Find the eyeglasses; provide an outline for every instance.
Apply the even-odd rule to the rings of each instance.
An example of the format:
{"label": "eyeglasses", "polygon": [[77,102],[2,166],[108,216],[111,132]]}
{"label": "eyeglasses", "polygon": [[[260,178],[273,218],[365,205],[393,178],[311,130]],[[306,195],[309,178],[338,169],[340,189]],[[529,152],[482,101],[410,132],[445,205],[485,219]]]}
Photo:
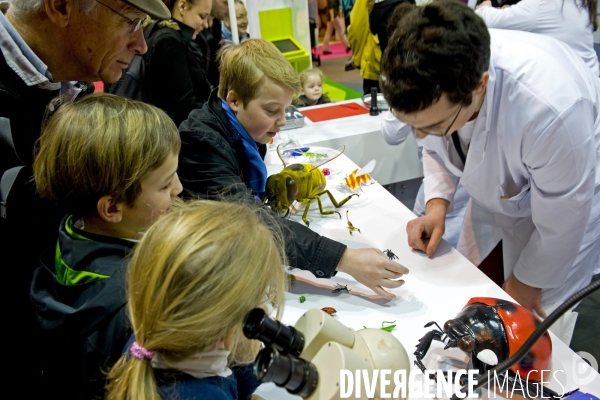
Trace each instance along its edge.
{"label": "eyeglasses", "polygon": [[141,18],[131,19],[104,3],[98,0],[94,0],[98,3],[104,6],[119,16],[126,21],[129,26],[128,31],[127,33],[130,34],[139,30],[139,29],[143,24],[149,17]]}
{"label": "eyeglasses", "polygon": [[[454,118],[444,133],[417,128],[417,130],[421,131],[422,133],[426,135],[430,135],[438,137],[445,137],[449,132],[451,127],[453,126],[457,119],[463,107],[463,103],[461,101],[461,104]],[[391,112],[393,116],[397,118],[394,108],[390,108]]]}

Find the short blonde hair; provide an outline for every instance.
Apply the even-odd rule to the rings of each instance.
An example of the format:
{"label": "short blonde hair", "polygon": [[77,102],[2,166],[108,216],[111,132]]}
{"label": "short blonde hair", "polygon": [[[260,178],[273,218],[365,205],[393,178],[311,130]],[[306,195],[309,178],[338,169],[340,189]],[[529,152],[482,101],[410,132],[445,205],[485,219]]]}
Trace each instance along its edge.
{"label": "short blonde hair", "polygon": [[220,69],[220,78],[218,94],[221,99],[225,99],[229,91],[234,91],[245,107],[256,95],[259,88],[267,78],[274,82],[291,89],[293,93],[298,93],[301,89],[299,78],[291,64],[273,44],[262,39],[248,39],[237,45],[224,46],[220,51],[219,56],[221,62]]}
{"label": "short blonde hair", "polygon": [[[230,362],[247,361],[255,356],[258,342],[242,338],[242,324],[247,312],[268,302],[281,309],[285,287],[285,256],[283,242],[276,220],[259,204],[249,205],[224,201],[195,200],[188,203],[173,206],[172,211],[159,219],[145,234],[133,253],[128,271],[128,307],[136,342],[149,351],[156,352],[170,361],[184,360],[196,353],[210,351],[232,331],[236,341]],[[109,373],[108,399],[160,399],[150,360],[138,360],[127,353],[122,356]]]}
{"label": "short blonde hair", "polygon": [[62,203],[68,212],[81,217],[92,215],[96,212],[97,202],[102,196],[109,195],[132,206],[141,192],[141,181],[146,174],[161,166],[170,155],[178,154],[181,144],[177,127],[165,112],[151,105],[109,94],[92,94],[76,102],[63,104],[46,126],[38,142],[39,151],[34,162],[34,175],[37,191],[43,197]]}
{"label": "short blonde hair", "polygon": [[322,82],[324,76],[323,72],[320,69],[316,68],[312,68],[304,70],[300,73],[299,77],[302,89],[304,86],[310,75],[318,75]]}

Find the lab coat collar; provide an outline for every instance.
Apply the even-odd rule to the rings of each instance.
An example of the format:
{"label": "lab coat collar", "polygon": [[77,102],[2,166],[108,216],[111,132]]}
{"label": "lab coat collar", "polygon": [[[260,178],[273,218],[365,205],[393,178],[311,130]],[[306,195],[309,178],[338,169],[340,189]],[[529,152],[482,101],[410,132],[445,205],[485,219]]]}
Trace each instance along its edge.
{"label": "lab coat collar", "polygon": [[484,100],[475,123],[474,132],[469,151],[466,164],[461,178],[465,179],[479,169],[485,157],[489,136],[491,129],[493,110],[495,87],[497,78],[492,56],[490,59],[490,64],[488,69],[489,77],[484,96]]}
{"label": "lab coat collar", "polygon": [[480,114],[481,116],[481,111],[483,111],[485,119],[485,131],[488,132],[491,130],[491,118],[487,117],[492,115],[493,97],[494,99],[495,87],[497,78],[492,55],[493,53],[493,47],[490,52],[490,62],[488,70],[489,75],[489,79],[487,84],[484,102],[481,107]]}

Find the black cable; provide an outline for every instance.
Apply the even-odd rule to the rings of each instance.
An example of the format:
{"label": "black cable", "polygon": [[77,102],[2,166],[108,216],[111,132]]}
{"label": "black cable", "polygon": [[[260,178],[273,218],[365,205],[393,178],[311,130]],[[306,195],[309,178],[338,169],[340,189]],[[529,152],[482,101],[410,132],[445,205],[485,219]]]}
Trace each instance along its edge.
{"label": "black cable", "polygon": [[[573,295],[557,308],[545,319],[542,322],[513,356],[503,361],[487,372],[491,374],[495,372],[498,376],[503,373],[516,363],[522,359],[536,342],[548,329],[559,318],[568,310],[588,295],[600,289],[600,280],[596,280]],[[473,392],[485,385],[487,381],[486,376],[483,374],[477,377],[477,385],[474,385]],[[459,400],[455,393],[450,400]],[[462,386],[461,391],[466,388]]]}

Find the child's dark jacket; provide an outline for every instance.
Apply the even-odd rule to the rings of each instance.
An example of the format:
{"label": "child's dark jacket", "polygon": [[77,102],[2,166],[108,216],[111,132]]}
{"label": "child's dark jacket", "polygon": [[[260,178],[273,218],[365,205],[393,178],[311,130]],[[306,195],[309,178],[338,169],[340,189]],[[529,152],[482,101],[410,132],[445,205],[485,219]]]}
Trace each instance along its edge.
{"label": "child's dark jacket", "polygon": [[295,98],[293,104],[299,107],[305,107],[309,106],[316,105],[331,103],[331,101],[327,95],[323,94],[317,101],[315,104],[310,104],[308,100],[305,95],[300,95],[296,100]]}
{"label": "child's dark jacket", "polygon": [[36,308],[37,317],[42,327],[44,353],[39,355],[44,361],[43,391],[49,398],[72,399],[89,399],[104,398],[105,374],[120,356],[131,332],[127,316],[125,282],[126,257],[134,245],[134,241],[91,234],[75,228],[72,215],[63,220],[59,232],[59,237],[54,257],[50,253],[43,264],[35,270],[31,290],[31,300]]}
{"label": "child's dark jacket", "polygon": [[[254,196],[249,189],[248,180],[248,170],[241,142],[235,141],[230,131],[229,124],[222,108],[221,101],[213,90],[210,100],[201,108],[192,111],[187,119],[179,127],[182,143],[180,154],[178,174],[184,189],[182,195],[186,197],[205,197],[214,198],[226,188],[231,195],[247,195],[250,199]],[[321,236],[297,222],[285,219],[280,219],[283,225],[289,264],[293,267],[309,270],[318,277],[328,278],[335,274],[335,269],[346,247],[340,243]],[[262,156],[266,153],[266,145],[258,145]]]}
{"label": "child's dark jacket", "polygon": [[170,370],[154,370],[155,376],[158,384],[160,388],[159,391],[164,400],[195,400],[203,399],[226,400],[245,400],[250,398],[260,384],[253,376],[253,365],[240,366],[232,367],[232,374],[227,377],[213,376],[201,379],[195,378],[182,372]]}

